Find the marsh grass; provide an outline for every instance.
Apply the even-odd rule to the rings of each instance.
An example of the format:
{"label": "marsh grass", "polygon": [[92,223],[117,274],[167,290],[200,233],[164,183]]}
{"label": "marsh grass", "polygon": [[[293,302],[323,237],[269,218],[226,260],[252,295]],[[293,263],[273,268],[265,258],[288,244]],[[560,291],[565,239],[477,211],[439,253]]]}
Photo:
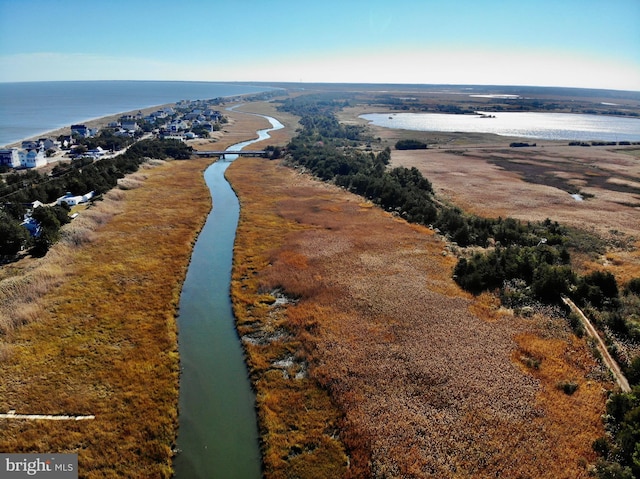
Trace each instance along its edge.
{"label": "marsh grass", "polygon": [[202,177],[207,159],[182,162],[163,162],[133,177],[137,188],[125,190],[112,190],[72,222],[63,233],[63,239],[51,249],[45,258],[31,263],[18,274],[5,277],[0,284],[2,307],[0,354],[0,410],[14,409],[19,413],[70,414],[95,414],[96,420],[79,423],[49,423],[41,421],[0,421],[0,452],[78,452],[81,477],[170,477],[172,452],[177,426],[178,370],[175,313],[193,242],[210,208],[210,198]]}
{"label": "marsh grass", "polygon": [[[603,384],[585,379],[596,366],[586,346],[566,329],[537,317],[523,318],[499,307],[496,298],[487,294],[475,299],[460,290],[451,279],[454,258],[442,255],[446,245],[427,228],[410,225],[374,207],[362,207],[362,199],[284,168],[279,163],[241,158],[226,171],[243,205],[235,248],[233,298],[240,335],[276,338],[258,343],[244,342],[257,395],[266,477],[535,477],[550,478],[589,477],[585,465],[596,460],[590,444],[603,432],[600,417],[604,408]],[[308,365],[307,374],[301,381],[281,370],[287,357]],[[276,289],[298,300],[278,308],[263,295]],[[579,386],[571,397],[556,387],[558,383],[571,377]]]}
{"label": "marsh grass", "polygon": [[[265,189],[265,185],[277,184],[277,176],[288,171],[281,168],[261,168],[266,163],[252,162],[248,168],[237,167],[235,163],[227,170],[227,174],[241,201],[241,215],[235,244],[232,289],[233,306],[240,335],[245,338],[261,337],[261,342],[245,340],[244,344],[253,383],[256,389],[265,476],[271,478],[304,477],[344,477],[348,460],[343,446],[337,435],[341,415],[324,388],[304,373],[308,359],[307,343],[302,342],[310,326],[306,315],[300,316],[300,310],[295,302],[289,300],[278,303],[270,292],[278,291],[278,282],[264,277],[264,271],[280,257],[285,263],[289,273],[305,268],[305,257],[277,250],[287,235],[304,228],[294,221],[285,218],[276,212],[279,204],[289,198],[286,193]],[[286,294],[290,299],[304,297],[312,286],[301,277],[295,288],[291,283],[296,281],[290,273]],[[265,177],[257,184],[255,174]]]}

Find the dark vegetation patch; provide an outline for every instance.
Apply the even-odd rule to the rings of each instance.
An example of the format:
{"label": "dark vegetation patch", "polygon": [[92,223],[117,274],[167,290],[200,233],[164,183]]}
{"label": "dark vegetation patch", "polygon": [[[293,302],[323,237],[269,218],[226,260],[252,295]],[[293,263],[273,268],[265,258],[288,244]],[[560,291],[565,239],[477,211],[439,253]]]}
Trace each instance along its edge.
{"label": "dark vegetation patch", "polygon": [[[516,159],[497,156],[490,156],[487,161],[505,170],[518,173],[526,182],[554,187],[571,194],[580,193],[584,195],[577,186],[571,183],[571,179],[561,177],[557,175],[558,168],[555,161],[537,157],[530,159],[524,159],[520,157]],[[563,166],[563,170],[572,174],[574,179],[579,179],[584,186],[625,193],[640,194],[640,188],[627,184],[609,181],[614,177],[638,183],[639,179],[635,177],[618,172],[614,174],[599,168],[595,165],[587,165],[577,162],[565,162]]]}
{"label": "dark vegetation patch", "polygon": [[395,145],[396,150],[408,150],[427,149],[427,144],[421,141],[413,139],[408,139],[404,140],[399,140]]}

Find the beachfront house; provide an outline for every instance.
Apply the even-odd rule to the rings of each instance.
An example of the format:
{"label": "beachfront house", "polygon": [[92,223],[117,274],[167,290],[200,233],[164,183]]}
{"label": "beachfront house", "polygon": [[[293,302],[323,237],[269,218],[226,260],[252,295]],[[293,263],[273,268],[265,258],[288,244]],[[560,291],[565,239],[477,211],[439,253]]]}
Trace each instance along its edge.
{"label": "beachfront house", "polygon": [[19,149],[14,147],[14,148],[0,150],[0,165],[7,166],[13,168],[38,168],[46,165],[47,161],[43,147],[36,148],[28,150]]}
{"label": "beachfront house", "polygon": [[58,141],[62,149],[68,149],[75,143],[73,137],[70,135],[61,135],[58,137]]}
{"label": "beachfront house", "polygon": [[0,165],[5,166],[12,168],[18,168],[22,166],[22,162],[19,148],[10,148],[8,149],[0,149]]}
{"label": "beachfront house", "polygon": [[135,132],[139,130],[139,127],[135,119],[129,119],[121,121],[121,128],[126,131]]}
{"label": "beachfront house", "polygon": [[96,135],[99,130],[89,128],[82,124],[71,125],[71,132],[72,136],[78,136],[82,138],[88,138]]}
{"label": "beachfront house", "polygon": [[32,149],[27,151],[24,158],[22,166],[26,168],[38,168],[46,165],[47,161],[45,153],[44,148],[40,147],[42,148]]}
{"label": "beachfront house", "polygon": [[60,145],[53,140],[49,138],[41,138],[37,140],[26,140],[21,143],[22,149],[27,150],[31,150],[42,149],[46,152],[48,150],[58,150]]}
{"label": "beachfront house", "polygon": [[22,149],[28,150],[40,148],[40,143],[37,141],[29,140],[25,140],[27,141],[22,141],[21,145]]}

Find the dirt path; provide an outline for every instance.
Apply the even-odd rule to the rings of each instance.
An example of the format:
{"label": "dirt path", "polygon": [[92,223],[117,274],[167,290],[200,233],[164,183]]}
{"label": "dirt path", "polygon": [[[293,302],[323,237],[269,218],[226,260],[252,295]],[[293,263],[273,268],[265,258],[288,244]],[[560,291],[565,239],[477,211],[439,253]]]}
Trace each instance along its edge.
{"label": "dirt path", "polygon": [[571,308],[571,310],[579,316],[589,335],[597,341],[597,346],[602,356],[603,360],[614,376],[618,384],[623,392],[627,393],[631,391],[630,385],[616,362],[609,353],[604,342],[590,321],[577,305],[573,301],[568,298],[563,296],[562,299],[565,304]]}

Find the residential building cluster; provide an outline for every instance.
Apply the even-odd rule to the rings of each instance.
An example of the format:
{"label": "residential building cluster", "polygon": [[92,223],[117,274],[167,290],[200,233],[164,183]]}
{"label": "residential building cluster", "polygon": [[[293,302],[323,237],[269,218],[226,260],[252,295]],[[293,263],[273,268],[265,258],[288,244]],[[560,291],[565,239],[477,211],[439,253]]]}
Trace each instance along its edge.
{"label": "residential building cluster", "polygon": [[38,168],[47,164],[46,153],[47,149],[53,147],[50,140],[46,139],[42,139],[37,141],[33,141],[23,142],[21,148],[14,147],[0,150],[0,164],[12,168]]}
{"label": "residential building cluster", "polygon": [[[212,107],[221,103],[219,99],[212,100],[180,101],[174,107],[166,107],[145,115],[141,112],[122,116],[118,120],[107,125],[115,136],[137,137],[144,131],[154,133],[158,138],[187,140],[197,138],[198,134],[193,131],[210,133],[217,130],[223,117],[221,112]],[[34,141],[23,141],[20,147],[0,149],[0,166],[6,166],[12,168],[39,168],[48,164],[48,157],[62,150],[70,150],[69,154],[73,157],[73,148],[77,141],[94,137],[100,132],[97,128],[90,128],[83,124],[76,124],[70,126],[71,134],[61,136],[56,139],[44,138]],[[98,146],[97,148],[82,152],[82,156],[90,156],[98,159],[107,152]]]}

